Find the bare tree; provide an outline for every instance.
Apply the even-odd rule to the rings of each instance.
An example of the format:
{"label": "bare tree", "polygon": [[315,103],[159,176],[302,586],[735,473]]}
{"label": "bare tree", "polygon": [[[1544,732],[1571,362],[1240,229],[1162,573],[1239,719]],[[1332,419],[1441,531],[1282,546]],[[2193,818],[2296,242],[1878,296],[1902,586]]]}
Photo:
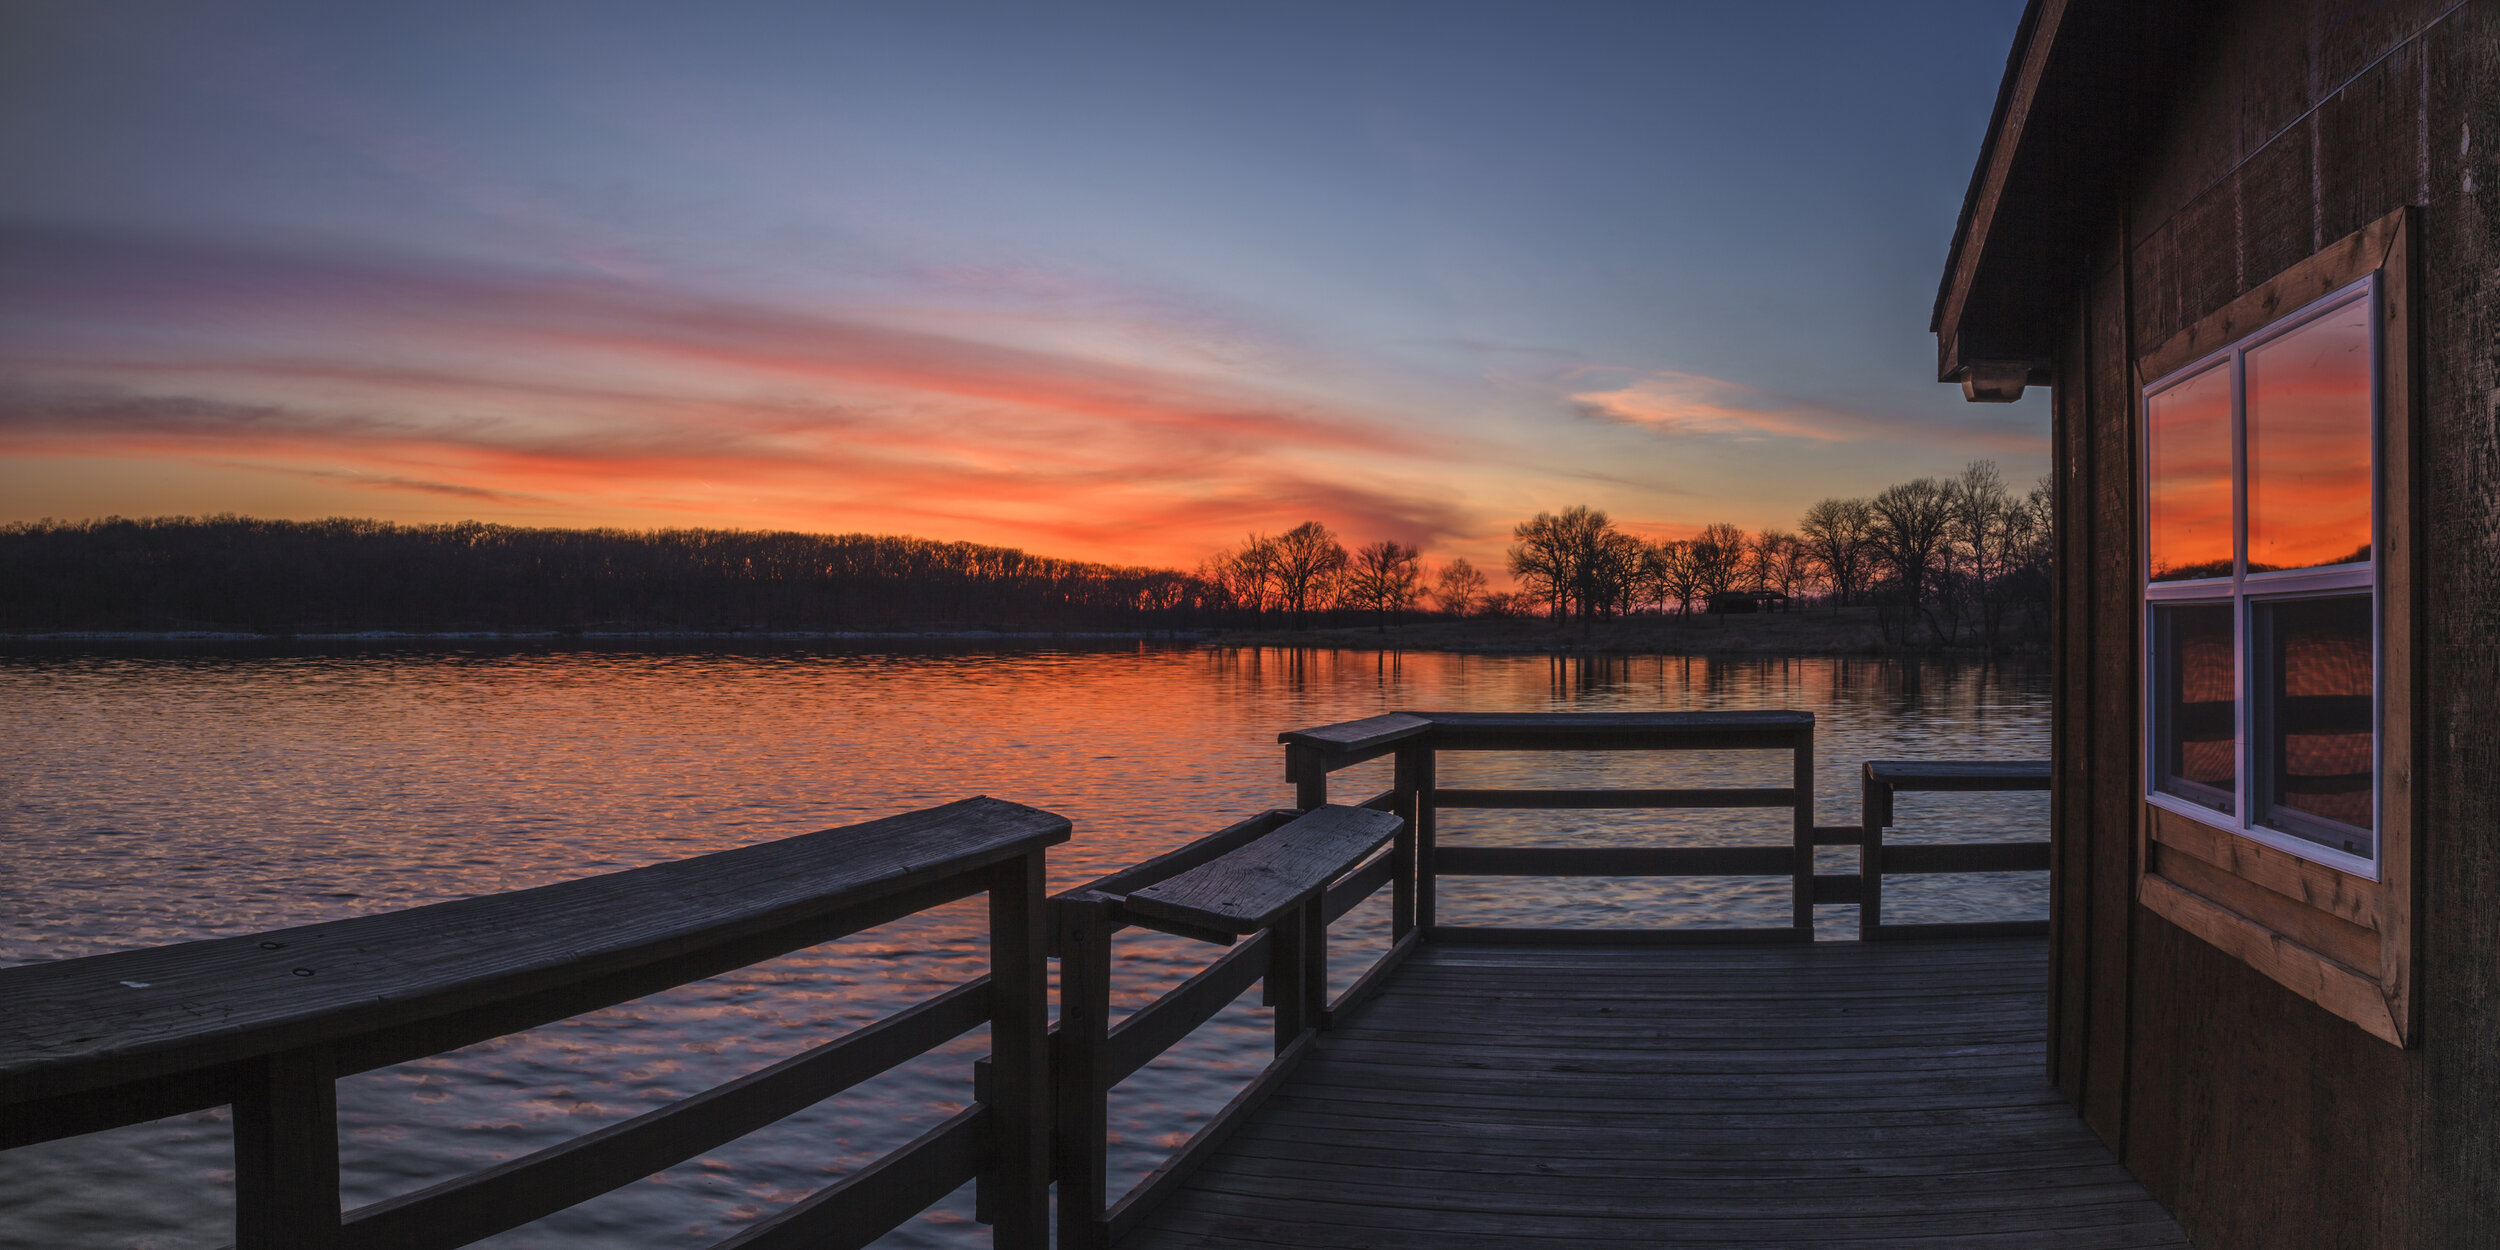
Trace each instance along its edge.
{"label": "bare tree", "polygon": [[1939,577],[1939,560],[1945,553],[1953,512],[1953,490],[1935,478],[1923,478],[1885,488],[1872,502],[1874,551],[1893,583],[1904,607],[1928,619],[1931,631],[1942,637],[1941,625],[1928,610],[1930,593]]}
{"label": "bare tree", "polygon": [[[1795,540],[1786,530],[1765,529],[1750,538],[1747,560],[1747,571],[1756,590],[1777,590],[1784,595],[1788,592],[1788,585],[1782,583],[1783,571]],[[1793,576],[1788,580],[1793,584]]]}
{"label": "bare tree", "polygon": [[1743,576],[1748,544],[1744,531],[1731,524],[1715,523],[1706,526],[1691,542],[1690,547],[1699,593],[1706,598],[1732,589]]}
{"label": "bare tree", "polygon": [[1668,540],[1652,544],[1651,558],[1657,571],[1664,600],[1672,603],[1678,616],[1687,614],[1694,600],[1701,593],[1702,573],[1693,551],[1694,543],[1689,540]]}
{"label": "bare tree", "polygon": [[1514,527],[1514,543],[1508,548],[1509,571],[1519,584],[1523,593],[1537,596],[1548,605],[1549,613],[1559,620],[1564,614],[1564,604],[1574,575],[1559,519],[1542,511],[1537,516]]}
{"label": "bare tree", "polygon": [[1866,586],[1872,555],[1874,516],[1870,500],[1826,498],[1809,507],[1800,523],[1800,540],[1807,555],[1831,589],[1835,610],[1858,598]]}
{"label": "bare tree", "polygon": [[1487,589],[1485,576],[1463,558],[1455,558],[1441,569],[1433,595],[1443,612],[1459,618],[1472,615],[1483,599]]}
{"label": "bare tree", "polygon": [[1626,559],[1621,536],[1606,513],[1576,504],[1558,515],[1540,512],[1536,517],[1513,528],[1515,541],[1509,551],[1512,573],[1531,589],[1543,593],[1552,605],[1559,624],[1576,604],[1586,629],[1596,611],[1614,605]]}
{"label": "bare tree", "polygon": [[1358,549],[1354,557],[1345,583],[1350,597],[1357,606],[1369,608],[1376,613],[1376,629],[1383,633],[1390,620],[1412,606],[1423,591],[1418,547],[1384,539]]}
{"label": "bare tree", "polygon": [[1293,612],[1296,629],[1306,628],[1309,610],[1331,606],[1338,579],[1348,565],[1348,555],[1331,530],[1318,521],[1306,521],[1276,538],[1273,574],[1284,608]]}

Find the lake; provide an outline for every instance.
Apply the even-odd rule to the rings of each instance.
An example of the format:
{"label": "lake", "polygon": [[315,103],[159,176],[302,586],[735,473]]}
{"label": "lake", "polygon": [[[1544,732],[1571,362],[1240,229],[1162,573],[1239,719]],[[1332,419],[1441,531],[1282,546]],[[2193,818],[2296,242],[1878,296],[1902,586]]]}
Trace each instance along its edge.
{"label": "lake", "polygon": [[[11,964],[260,930],[544,884],[990,794],[1070,816],[1076,839],[1052,853],[1052,889],[1078,884],[1269,807],[1291,806],[1276,732],[1401,709],[1605,711],[1794,708],[1817,713],[1818,820],[1856,820],[1859,765],[1868,758],[2045,758],[2048,678],[2036,667],[1846,658],[1736,659],[1196,649],[1133,644],[1095,649],[641,649],[465,644],[455,647],[121,649],[0,654],[0,960]],[[695,1093],[978,975],[986,966],[976,900],[616,1008],[340,1082],[341,1162],[350,1207],[438,1182]],[[818,1188],[962,1108],[981,1034],[664,1174],[481,1245],[551,1247],[701,1247]],[[201,1248],[231,1240],[228,1116],[221,1109],[0,1154],[0,1245]],[[1786,924],[1787,879],[1562,882],[1480,877],[1442,883],[1443,920],[1461,924]],[[1271,1036],[1256,991],[1114,1093],[1114,1193],[1140,1176],[1266,1061]],[[1717,753],[1444,756],[1442,785],[1787,785],[1787,756]],[[1785,843],[1788,813],[1446,812],[1444,842]],[[1976,874],[1888,882],[1888,922],[2044,916],[2044,874]],[[1903,795],[1901,839],[2046,836],[2046,795]],[[1124,934],[1116,951],[1115,1011],[1141,1004],[1207,962],[1216,948],[1158,934]],[[966,1190],[880,1245],[986,1246]],[[1386,891],[1332,934],[1336,987],[1386,944]],[[1387,760],[1338,774],[1339,794],[1358,799],[1387,786]],[[1849,937],[1855,908],[1818,908],[1823,937]],[[1854,871],[1854,851],[1826,847],[1822,872]]]}

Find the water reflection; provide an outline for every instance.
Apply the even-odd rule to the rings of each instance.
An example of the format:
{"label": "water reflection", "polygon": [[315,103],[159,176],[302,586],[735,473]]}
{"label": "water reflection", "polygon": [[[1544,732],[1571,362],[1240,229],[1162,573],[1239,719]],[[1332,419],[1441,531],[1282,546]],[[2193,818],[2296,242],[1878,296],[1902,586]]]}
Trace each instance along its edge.
{"label": "water reflection", "polygon": [[2251,573],[2369,560],[2371,536],[2371,304],[2361,298],[2247,352],[2248,568]]}
{"label": "water reflection", "polygon": [[2231,576],[2234,562],[2233,424],[2231,406],[2231,366],[2224,361],[2146,398],[2149,505],[2150,580],[2165,581]]}
{"label": "water reflection", "polygon": [[[258,930],[551,882],[989,793],[1069,814],[1079,836],[1053,854],[1054,888],[1064,888],[1288,800],[1276,732],[1404,708],[1621,711],[1794,707],[1818,714],[1818,796],[1826,824],[1853,818],[1862,759],[2044,756],[2046,684],[2039,670],[1869,660],[1322,652],[1279,649],[631,651],[474,647],[457,650],[228,650],[0,657],[0,835],[0,958],[15,962]],[[972,911],[958,906],[614,1009],[342,1083],[342,1157],[350,1203],[371,1202],[555,1142],[761,1066],[977,974],[984,954]],[[755,1136],[489,1244],[503,1246],[656,1247],[705,1245],[942,1119],[965,1100],[978,1035]],[[0,1155],[0,1244],[212,1246],[228,1240],[229,1144],[222,1111]],[[1755,923],[1758,908],[1786,909],[1784,883],[1475,879],[1444,893],[1458,923]],[[1116,1183],[1135,1180],[1259,1066],[1270,1036],[1254,990],[1199,1036],[1125,1083],[1114,1097]],[[1452,836],[1580,843],[1785,839],[1785,832],[1680,812],[1484,815]],[[1761,758],[1592,753],[1538,758],[1470,754],[1450,769],[1488,784],[1627,784],[1627,778],[1755,777]],[[1886,908],[1908,922],[2042,913],[2039,879],[1957,877],[1888,884]],[[1901,839],[1988,836],[2044,827],[2040,795],[1904,798]],[[1115,1010],[1131,1010],[1205,963],[1211,948],[1158,934],[1122,934]],[[964,1193],[893,1235],[890,1246],[984,1245]],[[1339,983],[1386,941],[1385,901],[1358,910],[1331,940]],[[1387,784],[1382,760],[1339,783],[1350,796]]]}

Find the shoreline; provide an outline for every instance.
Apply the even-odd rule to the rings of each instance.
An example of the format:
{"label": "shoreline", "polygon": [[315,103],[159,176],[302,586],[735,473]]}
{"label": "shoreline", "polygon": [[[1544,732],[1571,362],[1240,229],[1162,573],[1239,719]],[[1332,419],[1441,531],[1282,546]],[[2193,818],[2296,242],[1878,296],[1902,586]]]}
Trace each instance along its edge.
{"label": "shoreline", "polygon": [[[410,644],[468,643],[673,645],[739,643],[993,643],[1013,645],[1152,643],[1199,648],[1441,652],[1461,654],[1659,654],[1705,656],[1987,656],[1984,646],[1887,643],[1872,608],[1750,615],[1632,616],[1558,627],[1541,618],[1428,619],[1384,627],[1369,623],[1270,629],[1203,629],[1019,631],[986,629],[874,630],[376,630],[274,633],[233,630],[70,630],[0,634],[0,650],[83,644]],[[2038,641],[2018,637],[1995,650],[1998,658],[2037,658],[2046,652]]]}

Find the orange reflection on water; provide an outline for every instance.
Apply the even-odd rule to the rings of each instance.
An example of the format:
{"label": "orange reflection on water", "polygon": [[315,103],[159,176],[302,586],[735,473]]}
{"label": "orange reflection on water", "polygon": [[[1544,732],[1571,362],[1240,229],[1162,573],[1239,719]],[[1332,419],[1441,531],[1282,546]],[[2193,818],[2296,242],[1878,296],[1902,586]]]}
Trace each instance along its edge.
{"label": "orange reflection on water", "polygon": [[2232,454],[2229,366],[2220,363],[2193,377],[2147,398],[2150,499],[2150,576],[2155,582],[2230,575],[2233,557]]}
{"label": "orange reflection on water", "polygon": [[2359,299],[2246,354],[2249,571],[2313,567],[2368,559],[2371,530],[2371,354],[2369,301]]}

